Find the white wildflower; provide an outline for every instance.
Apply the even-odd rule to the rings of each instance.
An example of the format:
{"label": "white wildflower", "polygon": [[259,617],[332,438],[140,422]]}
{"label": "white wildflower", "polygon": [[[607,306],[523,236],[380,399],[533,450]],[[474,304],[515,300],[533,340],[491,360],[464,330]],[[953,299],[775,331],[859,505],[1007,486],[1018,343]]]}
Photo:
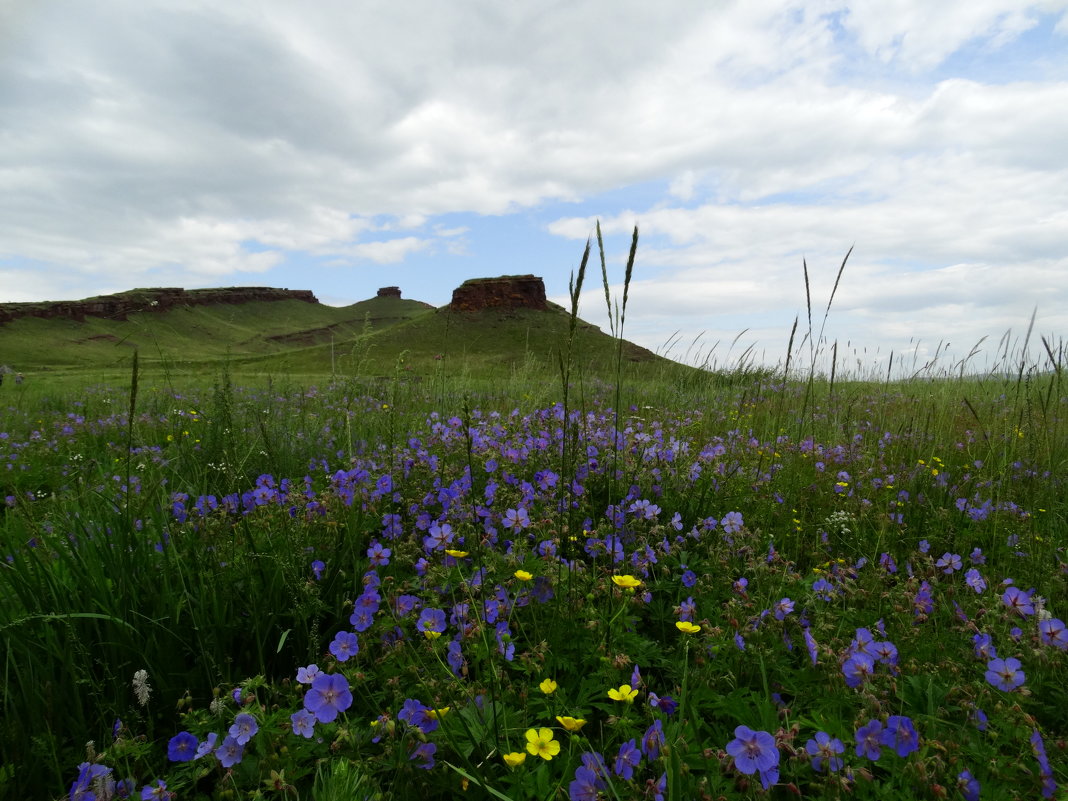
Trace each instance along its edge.
{"label": "white wildflower", "polygon": [[142,706],[147,706],[152,689],[148,683],[148,674],[146,670],[142,669],[135,672],[132,683],[135,696],[138,702]]}

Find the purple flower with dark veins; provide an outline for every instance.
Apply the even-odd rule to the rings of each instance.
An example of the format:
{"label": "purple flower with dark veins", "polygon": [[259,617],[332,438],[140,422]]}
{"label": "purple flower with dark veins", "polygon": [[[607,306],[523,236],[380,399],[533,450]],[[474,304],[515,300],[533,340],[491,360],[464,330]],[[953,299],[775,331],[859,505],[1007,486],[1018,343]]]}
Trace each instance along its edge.
{"label": "purple flower with dark veins", "polygon": [[734,730],[735,738],[726,745],[726,752],[733,757],[736,770],[749,776],[758,771],[762,773],[776,767],[779,762],[779,754],[774,737],[770,733],[763,731],[755,731],[744,725],[740,725]]}
{"label": "purple flower with dark veins", "polygon": [[1006,692],[1011,692],[1023,684],[1025,680],[1025,675],[1021,668],[1021,664],[1018,659],[1010,657],[1005,659],[994,659],[987,663],[987,669],[985,675],[986,680],[993,686]]}
{"label": "purple flower with dark veins", "polygon": [[838,755],[844,752],[844,745],[840,739],[831,737],[828,733],[819,730],[813,739],[809,739],[806,744],[806,751],[812,758],[811,762],[813,770],[820,772],[825,764],[829,771],[835,772],[843,768],[844,762]]}
{"label": "purple flower with dark veins", "polygon": [[324,723],[329,723],[334,721],[340,713],[348,709],[353,700],[348,683],[343,675],[319,673],[313,681],[311,689],[306,692],[304,699],[304,707],[315,716],[318,721]]}

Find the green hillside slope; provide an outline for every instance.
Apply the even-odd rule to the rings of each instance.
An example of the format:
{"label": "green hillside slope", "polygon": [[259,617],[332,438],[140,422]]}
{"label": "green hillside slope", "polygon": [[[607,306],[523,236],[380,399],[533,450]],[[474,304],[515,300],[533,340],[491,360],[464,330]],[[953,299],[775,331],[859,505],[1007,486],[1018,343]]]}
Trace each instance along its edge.
{"label": "green hillside slope", "polygon": [[[444,361],[454,368],[478,375],[495,374],[520,368],[558,372],[559,355],[566,347],[570,318],[565,310],[550,302],[548,311],[525,309],[489,309],[472,312],[456,312],[447,306],[364,336],[270,356],[238,361],[237,366],[253,369],[260,365],[283,371],[331,371],[372,375],[389,375],[401,370],[420,374],[438,369]],[[575,364],[587,372],[602,373],[614,369],[617,342],[598,328],[579,320],[574,343]],[[673,363],[631,343],[624,343],[624,358],[627,362],[664,366]]]}
{"label": "green hillside slope", "polygon": [[347,339],[427,313],[427,304],[394,298],[377,298],[340,308],[294,300],[264,301],[203,306],[187,306],[167,310],[133,313],[125,321],[89,316],[83,321],[61,318],[26,317],[0,325],[0,361],[26,373],[44,369],[117,367],[128,363],[135,347],[146,367],[159,360],[177,364],[210,362],[225,358],[237,358],[278,353],[315,344]]}

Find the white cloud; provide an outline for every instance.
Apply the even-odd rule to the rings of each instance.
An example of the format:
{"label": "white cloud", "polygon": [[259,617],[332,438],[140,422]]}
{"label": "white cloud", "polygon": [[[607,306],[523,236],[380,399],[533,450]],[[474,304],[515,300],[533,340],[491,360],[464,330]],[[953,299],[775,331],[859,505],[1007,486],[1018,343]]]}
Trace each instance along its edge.
{"label": "white cloud", "polygon": [[426,249],[431,244],[426,240],[414,237],[363,243],[351,246],[346,252],[357,259],[366,259],[380,264],[401,262],[408,254]]}
{"label": "white cloud", "polygon": [[843,26],[857,36],[860,43],[866,50],[885,62],[893,62],[905,70],[920,71],[934,67],[963,45],[974,39],[985,40],[994,51],[1034,26],[1036,12],[1053,13],[1068,8],[1062,0],[1040,3],[1022,4],[1013,0],[943,0],[937,4],[918,0],[880,0],[880,2],[864,2],[844,4]]}

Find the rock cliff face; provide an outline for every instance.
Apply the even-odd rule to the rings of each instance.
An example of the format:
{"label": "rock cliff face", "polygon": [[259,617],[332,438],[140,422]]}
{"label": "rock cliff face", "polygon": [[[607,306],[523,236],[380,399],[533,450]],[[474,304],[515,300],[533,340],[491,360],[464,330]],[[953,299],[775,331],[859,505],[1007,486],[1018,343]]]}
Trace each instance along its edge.
{"label": "rock cliff face", "polygon": [[542,278],[528,275],[473,279],[466,281],[459,287],[454,290],[450,307],[457,311],[475,311],[494,308],[512,309],[525,308],[543,311],[547,310],[546,294]]}
{"label": "rock cliff face", "polygon": [[401,291],[399,287],[393,286],[388,287],[383,287],[378,289],[376,296],[380,298],[385,297],[390,297],[401,298]]}
{"label": "rock cliff face", "polygon": [[263,287],[230,287],[187,290],[180,288],[135,289],[121,294],[95,297],[82,300],[32,303],[12,303],[0,304],[0,324],[27,317],[62,318],[83,321],[88,315],[126,321],[129,314],[140,312],[160,312],[177,307],[287,300],[294,299],[317,304],[318,300],[311,291],[282,289]]}

